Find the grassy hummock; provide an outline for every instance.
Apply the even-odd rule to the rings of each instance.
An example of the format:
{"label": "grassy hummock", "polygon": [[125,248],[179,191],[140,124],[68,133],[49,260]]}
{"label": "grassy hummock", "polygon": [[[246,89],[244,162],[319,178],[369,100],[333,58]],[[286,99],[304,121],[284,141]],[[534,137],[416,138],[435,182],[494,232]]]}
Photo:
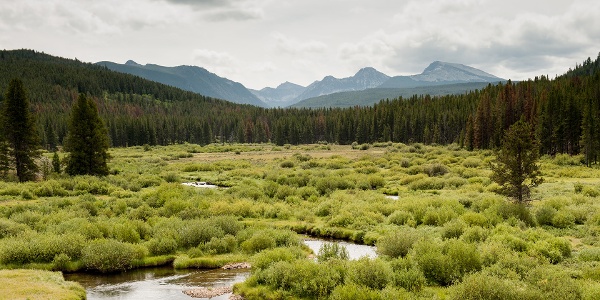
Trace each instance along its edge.
{"label": "grassy hummock", "polygon": [[0,270],[0,299],[8,299],[12,300],[21,299],[50,299],[55,300],[60,299],[64,300],[71,299],[86,299],[86,293],[83,287],[77,283],[64,280],[62,273],[58,272],[45,271],[41,270],[30,270],[20,269],[18,270]]}

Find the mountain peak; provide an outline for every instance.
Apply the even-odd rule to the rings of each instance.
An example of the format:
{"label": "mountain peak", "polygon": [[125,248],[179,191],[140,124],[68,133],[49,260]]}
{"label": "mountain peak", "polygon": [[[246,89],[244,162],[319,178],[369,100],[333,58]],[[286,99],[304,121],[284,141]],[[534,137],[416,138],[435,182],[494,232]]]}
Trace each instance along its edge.
{"label": "mountain peak", "polygon": [[125,64],[125,65],[134,66],[141,66],[141,65],[132,60],[128,60]]}
{"label": "mountain peak", "polygon": [[282,83],[276,87],[279,89],[282,88],[293,88],[300,87],[305,88],[297,84],[287,81],[283,83]]}
{"label": "mountain peak", "polygon": [[454,80],[471,82],[476,81],[502,81],[503,79],[475,68],[461,64],[438,61],[434,61],[420,74],[411,76],[415,80],[417,76],[426,81],[443,81]]}
{"label": "mountain peak", "polygon": [[374,76],[386,75],[376,70],[375,68],[371,67],[364,67],[366,68],[362,68],[353,76],[355,77]]}

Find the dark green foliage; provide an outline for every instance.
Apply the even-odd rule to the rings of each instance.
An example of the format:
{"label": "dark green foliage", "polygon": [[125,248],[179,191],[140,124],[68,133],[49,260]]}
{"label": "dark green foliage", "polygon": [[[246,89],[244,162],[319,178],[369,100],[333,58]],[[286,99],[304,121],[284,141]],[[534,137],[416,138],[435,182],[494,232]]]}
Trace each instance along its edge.
{"label": "dark green foliage", "polygon": [[534,187],[543,182],[538,164],[539,156],[539,150],[536,138],[534,137],[532,126],[521,119],[509,128],[504,137],[502,144],[502,149],[498,152],[495,164],[491,164],[493,172],[492,179],[500,185],[504,194],[515,199],[517,202],[521,203],[529,200],[530,192],[530,188]]}
{"label": "dark green foliage", "polygon": [[71,117],[69,124],[69,131],[65,145],[65,150],[69,152],[67,160],[66,172],[71,175],[87,175],[104,176],[109,174],[107,163],[109,156],[108,151],[109,145],[106,127],[98,115],[98,111],[96,105],[92,100],[87,98],[84,94],[80,94],[75,105],[73,107]]}
{"label": "dark green foliage", "polygon": [[52,166],[53,172],[60,174],[62,170],[61,169],[61,163],[60,158],[57,152],[54,152],[52,159]]}
{"label": "dark green foliage", "polygon": [[18,79],[14,79],[10,81],[3,103],[1,107],[0,128],[2,133],[0,135],[0,172],[6,173],[8,166],[13,166],[16,172],[17,177],[20,182],[35,180],[38,168],[34,160],[39,157],[39,140],[34,117],[30,110],[29,101],[22,81]]}

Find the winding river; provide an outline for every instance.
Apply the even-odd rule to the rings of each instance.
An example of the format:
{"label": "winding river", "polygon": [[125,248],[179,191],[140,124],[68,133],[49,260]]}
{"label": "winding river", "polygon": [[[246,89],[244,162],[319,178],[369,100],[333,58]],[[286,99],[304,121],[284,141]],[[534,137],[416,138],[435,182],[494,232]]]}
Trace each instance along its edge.
{"label": "winding river", "polygon": [[[64,274],[65,279],[78,282],[87,290],[87,300],[136,300],[140,299],[147,300],[171,299],[176,300],[188,300],[193,298],[184,294],[183,290],[199,287],[207,287],[230,286],[238,282],[242,282],[250,275],[250,271],[246,269],[230,270],[224,270],[220,269],[208,270],[189,269],[177,270],[171,267],[159,267],[137,269],[115,274],[96,274],[84,273]],[[376,257],[375,247],[355,244],[346,242],[315,239],[307,239],[303,242],[317,254],[323,243],[339,243],[348,249],[349,259],[357,259],[363,256]],[[231,294],[226,294],[221,296],[210,298],[216,300],[227,300]]]}

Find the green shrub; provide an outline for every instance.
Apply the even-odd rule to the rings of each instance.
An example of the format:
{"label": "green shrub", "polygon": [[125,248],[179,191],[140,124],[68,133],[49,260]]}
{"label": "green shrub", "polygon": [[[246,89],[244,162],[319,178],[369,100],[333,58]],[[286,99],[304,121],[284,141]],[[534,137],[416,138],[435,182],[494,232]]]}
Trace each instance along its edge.
{"label": "green shrub", "polygon": [[586,196],[592,197],[596,197],[600,196],[600,192],[598,189],[591,186],[585,186],[582,191],[582,194]]}
{"label": "green shrub", "polygon": [[467,184],[469,182],[465,179],[460,177],[449,177],[445,182],[445,186],[449,188],[458,188],[462,186]]}
{"label": "green shrub", "polygon": [[567,228],[572,227],[575,223],[575,216],[569,211],[565,209],[560,209],[552,218],[552,224],[554,227],[561,228]]}
{"label": "green shrub", "polygon": [[328,299],[335,300],[375,300],[392,299],[390,298],[383,298],[377,291],[369,289],[365,289],[364,287],[354,284],[345,284],[336,287],[332,292],[330,298]]}
{"label": "green shrub", "polygon": [[418,231],[413,228],[409,227],[403,227],[402,229],[391,232],[379,238],[377,242],[377,252],[381,255],[389,256],[393,258],[402,257],[406,256],[414,244],[421,236]]}
{"label": "green shrub", "polygon": [[463,276],[469,273],[479,271],[482,267],[482,260],[475,246],[458,240],[452,240],[442,243],[431,241],[422,240],[414,244],[412,257],[416,260],[424,275],[430,281],[445,286],[461,280]]}
{"label": "green shrub", "polygon": [[348,270],[348,282],[361,286],[376,290],[379,289],[383,289],[392,279],[393,273],[389,264],[379,259],[372,259],[365,257],[359,259],[350,263]]}
{"label": "green shrub", "polygon": [[393,276],[393,281],[394,285],[405,289],[412,292],[417,292],[421,291],[426,284],[426,279],[421,269],[417,266],[410,260],[406,258],[402,259],[398,259],[391,262],[391,267],[394,273]]}
{"label": "green shrub", "polygon": [[110,239],[102,239],[93,241],[82,250],[82,255],[81,260],[85,267],[89,270],[99,271],[104,273],[107,272],[122,271],[131,268],[133,262],[138,256],[136,249],[133,245]]}
{"label": "green shrub", "polygon": [[23,189],[20,194],[21,198],[24,200],[30,200],[35,199],[35,195],[30,191],[26,189]]}
{"label": "green shrub", "polygon": [[497,212],[499,216],[506,220],[510,219],[511,217],[521,221],[529,226],[535,226],[535,219],[531,213],[529,208],[526,204],[509,202],[506,201],[501,203],[498,207]]}
{"label": "green shrub", "polygon": [[429,176],[431,177],[440,176],[444,175],[449,172],[449,170],[446,166],[439,163],[435,163],[435,164],[428,165],[423,167],[423,172]]}
{"label": "green shrub", "polygon": [[293,168],[295,166],[294,162],[290,161],[285,161],[280,164],[280,167],[285,168]]}
{"label": "green shrub", "polygon": [[593,261],[600,261],[600,248],[586,248],[579,251],[578,252],[578,256],[577,256],[580,261],[588,262]]}
{"label": "green shrub", "polygon": [[441,178],[429,177],[428,177],[414,181],[409,184],[409,189],[414,190],[440,190],[444,188],[445,184],[445,180]]}
{"label": "green shrub", "polygon": [[483,228],[479,226],[474,226],[472,227],[468,227],[464,232],[461,237],[461,239],[469,243],[475,243],[482,242],[486,240],[488,236],[488,231]]}
{"label": "green shrub", "polygon": [[276,246],[276,242],[273,236],[266,231],[258,231],[250,238],[241,243],[241,247],[245,252],[250,253],[256,253],[266,249],[274,248]]}
{"label": "green shrub", "polygon": [[455,219],[455,220],[448,222],[443,226],[442,231],[442,237],[445,239],[460,238],[463,233],[464,233],[466,225],[461,221],[459,219]]}
{"label": "green shrub", "polygon": [[222,238],[212,237],[211,240],[204,245],[204,249],[211,254],[222,254],[229,253],[233,252],[236,248],[237,242],[234,236],[230,235],[227,235]]}
{"label": "green shrub", "polygon": [[388,223],[400,226],[405,225],[416,225],[415,221],[411,213],[406,211],[400,210],[398,210],[389,215],[387,219]]}
{"label": "green shrub", "polygon": [[268,268],[275,263],[282,261],[291,262],[304,256],[304,253],[298,248],[276,248],[272,249],[268,249],[260,252],[253,256],[251,260],[253,268],[263,270]]}
{"label": "green shrub", "polygon": [[450,293],[450,299],[463,300],[503,300],[524,299],[523,295],[520,293],[520,289],[514,284],[516,283],[485,274],[477,273],[466,276],[462,282],[452,287]]}
{"label": "green shrub", "polygon": [[471,211],[469,211],[460,216],[462,217],[461,218],[467,225],[472,226],[476,226],[485,227],[488,225],[489,221],[487,217],[484,214]]}
{"label": "green shrub", "polygon": [[145,244],[150,253],[154,255],[163,255],[170,254],[174,253],[177,248],[177,243],[174,238],[166,237],[157,237],[159,238],[154,238],[150,240]]}
{"label": "green shrub", "polygon": [[183,227],[178,230],[179,234],[177,238],[177,242],[179,246],[186,248],[195,247],[202,243],[205,243],[209,241],[214,237],[220,238],[224,236],[225,232],[219,227],[214,226],[210,221],[206,220],[193,220],[183,223]]}
{"label": "green shrub", "polygon": [[378,175],[371,175],[369,176],[368,177],[368,183],[371,189],[376,189],[385,186],[385,180],[382,176]]}
{"label": "green shrub", "polygon": [[52,269],[54,270],[61,271],[65,271],[69,269],[69,263],[71,262],[71,258],[66,254],[64,253],[59,253],[61,254],[56,255],[52,261]]}
{"label": "green shrub", "polygon": [[560,262],[567,258],[571,257],[572,251],[570,242],[566,239],[558,237],[553,237],[548,239],[536,242],[533,246],[533,250],[540,254],[542,256],[546,258],[551,263],[555,264]]}
{"label": "green shrub", "polygon": [[8,237],[12,237],[16,236],[30,228],[27,225],[18,223],[12,220],[0,218],[0,239],[2,239]]}
{"label": "green shrub", "polygon": [[336,259],[347,260],[349,257],[348,250],[347,252],[346,248],[338,243],[332,242],[334,243],[323,243],[318,252],[317,259],[320,263],[331,259]]}
{"label": "green shrub", "polygon": [[181,180],[178,174],[173,172],[170,172],[163,176],[163,177],[166,182],[171,183],[177,183],[181,181]]}
{"label": "green shrub", "polygon": [[583,298],[583,292],[579,283],[566,272],[555,267],[547,266],[540,266],[530,271],[528,275],[524,280],[539,289],[546,299],[577,300]]}
{"label": "green shrub", "polygon": [[540,225],[552,225],[552,221],[557,211],[556,209],[550,206],[542,206],[537,210],[535,214],[537,222]]}
{"label": "green shrub", "polygon": [[345,268],[334,259],[322,264],[318,264],[312,261],[304,260],[296,260],[292,262],[280,261],[275,263],[266,269],[257,274],[257,279],[258,283],[262,283],[283,291],[289,291],[296,297],[315,299],[323,299],[328,297],[335,288],[343,283],[345,272]]}
{"label": "green shrub", "polygon": [[467,168],[475,168],[479,167],[482,163],[482,162],[480,159],[472,157],[469,157],[464,160],[463,159],[462,166],[463,166]]}
{"label": "green shrub", "polygon": [[60,235],[49,233],[42,234],[34,233],[8,238],[0,240],[0,263],[9,264],[13,263],[22,264],[37,262],[45,263],[50,262],[58,255],[65,254],[70,257],[76,259],[80,257],[82,249],[85,244],[85,239],[80,234],[60,234]]}

